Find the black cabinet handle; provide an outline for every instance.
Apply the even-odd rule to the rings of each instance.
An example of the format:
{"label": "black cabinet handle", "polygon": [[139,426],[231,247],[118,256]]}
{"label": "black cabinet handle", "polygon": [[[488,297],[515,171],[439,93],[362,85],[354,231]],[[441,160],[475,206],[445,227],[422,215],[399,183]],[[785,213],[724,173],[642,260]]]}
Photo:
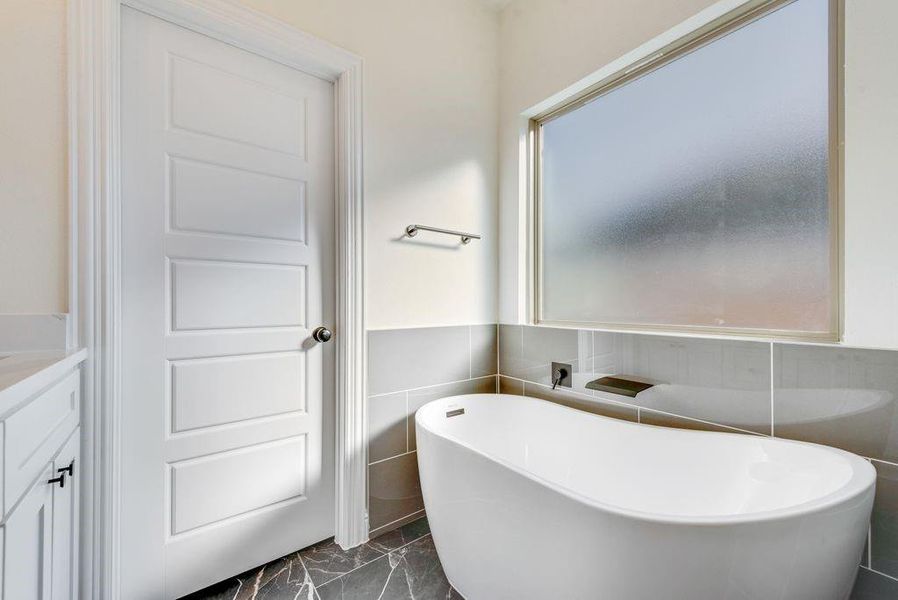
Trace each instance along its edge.
{"label": "black cabinet handle", "polygon": [[65,473],[63,473],[58,477],[47,480],[47,483],[50,484],[58,483],[60,488],[64,488],[65,484]]}
{"label": "black cabinet handle", "polygon": [[74,464],[75,462],[73,458],[70,464],[66,467],[58,468],[56,472],[63,473],[67,472],[71,478],[74,474]]}

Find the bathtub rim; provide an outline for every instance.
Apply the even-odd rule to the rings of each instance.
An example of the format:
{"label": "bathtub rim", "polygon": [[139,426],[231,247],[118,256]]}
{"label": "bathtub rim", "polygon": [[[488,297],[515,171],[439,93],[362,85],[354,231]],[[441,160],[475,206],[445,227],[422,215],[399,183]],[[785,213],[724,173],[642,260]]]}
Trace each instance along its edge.
{"label": "bathtub rim", "polygon": [[[532,481],[583,505],[624,517],[648,522],[675,525],[706,526],[721,526],[778,521],[817,513],[868,494],[872,498],[875,491],[876,471],[870,461],[856,454],[837,448],[815,443],[767,436],[759,434],[688,430],[633,422],[591,413],[530,396],[496,393],[480,393],[455,395],[434,400],[420,407],[415,414],[416,432],[424,429],[427,433],[444,439],[466,450],[498,464]],[[776,509],[740,514],[714,515],[705,516],[668,514],[642,511],[601,501],[544,478],[501,458],[485,452],[445,432],[437,432],[427,424],[422,416],[428,407],[464,398],[482,398],[487,396],[508,398],[517,401],[526,400],[545,405],[551,405],[553,409],[576,412],[579,416],[609,421],[619,426],[642,427],[667,430],[685,435],[724,436],[754,436],[774,443],[815,447],[822,452],[831,452],[842,456],[851,466],[851,477],[842,486],[827,494],[799,504]],[[420,442],[417,447],[420,452]]]}

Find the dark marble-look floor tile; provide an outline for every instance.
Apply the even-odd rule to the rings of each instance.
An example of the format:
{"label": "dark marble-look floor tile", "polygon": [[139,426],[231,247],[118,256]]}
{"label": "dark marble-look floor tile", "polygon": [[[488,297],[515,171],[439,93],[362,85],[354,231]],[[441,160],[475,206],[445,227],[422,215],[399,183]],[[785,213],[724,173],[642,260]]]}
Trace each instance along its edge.
{"label": "dark marble-look floor tile", "polygon": [[858,572],[858,576],[850,600],[892,600],[898,597],[898,580],[892,579],[874,572],[861,568]]}
{"label": "dark marble-look floor tile", "polygon": [[393,566],[388,556],[384,556],[379,559],[362,567],[357,570],[329,582],[317,588],[317,592],[321,600],[379,599],[383,597],[385,586],[393,571]]}
{"label": "dark marble-look floor tile", "polygon": [[297,552],[220,583],[194,593],[181,600],[316,600],[313,583]]}
{"label": "dark marble-look floor tile", "polygon": [[[255,580],[248,582],[251,587],[245,588],[255,590],[254,594],[247,595],[246,600],[316,600],[314,588],[311,577],[298,553],[296,553],[287,557],[266,565],[258,574]],[[239,597],[234,600],[243,600]]]}
{"label": "dark marble-look floor tile", "polygon": [[246,577],[240,576],[231,578],[208,587],[183,597],[179,600],[232,600],[237,597],[248,581],[255,575],[255,570]]}
{"label": "dark marble-look floor tile", "polygon": [[457,599],[462,598],[450,585],[443,572],[431,536],[428,535],[412,543],[319,588],[318,592],[321,600],[422,600]]}
{"label": "dark marble-look floor tile", "polygon": [[423,517],[379,536],[369,542],[374,548],[386,553],[399,548],[422,537],[430,532],[429,524],[426,517]]}
{"label": "dark marble-look floor tile", "polygon": [[409,597],[415,600],[422,600],[442,598],[450,598],[452,589],[443,570],[433,542],[433,537],[429,535],[404,547],[392,554],[401,554],[401,560],[404,561],[405,582],[396,579],[392,580],[399,598],[404,598],[404,590],[408,591]]}
{"label": "dark marble-look floor tile", "polygon": [[300,554],[315,586],[319,586],[340,576],[384,556],[386,553],[367,543],[345,551],[331,539],[329,539],[302,550]]}

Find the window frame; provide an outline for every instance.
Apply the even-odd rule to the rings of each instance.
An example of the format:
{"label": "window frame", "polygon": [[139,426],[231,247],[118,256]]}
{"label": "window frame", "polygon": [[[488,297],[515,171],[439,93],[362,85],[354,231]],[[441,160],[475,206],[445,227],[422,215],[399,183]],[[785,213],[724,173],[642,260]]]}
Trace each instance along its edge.
{"label": "window frame", "polygon": [[843,69],[843,0],[823,0],[829,3],[828,35],[829,39],[828,67],[829,73],[829,153],[828,180],[831,292],[828,331],[820,332],[758,328],[626,323],[588,322],[544,319],[542,315],[543,266],[542,251],[543,192],[541,179],[542,163],[542,125],[575,110],[595,99],[660,68],[697,49],[707,45],[735,30],[763,17],[796,0],[748,0],[738,7],[664,46],[637,59],[596,83],[529,118],[527,128],[528,148],[527,167],[529,171],[527,197],[527,212],[530,222],[528,236],[529,322],[534,325],[628,332],[675,333],[707,336],[817,342],[835,342],[840,340],[843,332],[843,188]]}

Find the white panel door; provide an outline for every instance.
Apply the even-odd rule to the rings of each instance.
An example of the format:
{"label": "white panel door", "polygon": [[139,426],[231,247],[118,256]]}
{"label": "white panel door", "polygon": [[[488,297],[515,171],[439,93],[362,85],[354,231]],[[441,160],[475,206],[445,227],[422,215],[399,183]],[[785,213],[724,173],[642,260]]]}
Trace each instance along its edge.
{"label": "white panel door", "polygon": [[249,52],[129,8],[122,9],[122,430],[123,434],[121,551],[122,597],[131,600],[175,598],[334,535],[333,345],[313,342],[311,332],[317,326],[334,324],[334,85]]}

